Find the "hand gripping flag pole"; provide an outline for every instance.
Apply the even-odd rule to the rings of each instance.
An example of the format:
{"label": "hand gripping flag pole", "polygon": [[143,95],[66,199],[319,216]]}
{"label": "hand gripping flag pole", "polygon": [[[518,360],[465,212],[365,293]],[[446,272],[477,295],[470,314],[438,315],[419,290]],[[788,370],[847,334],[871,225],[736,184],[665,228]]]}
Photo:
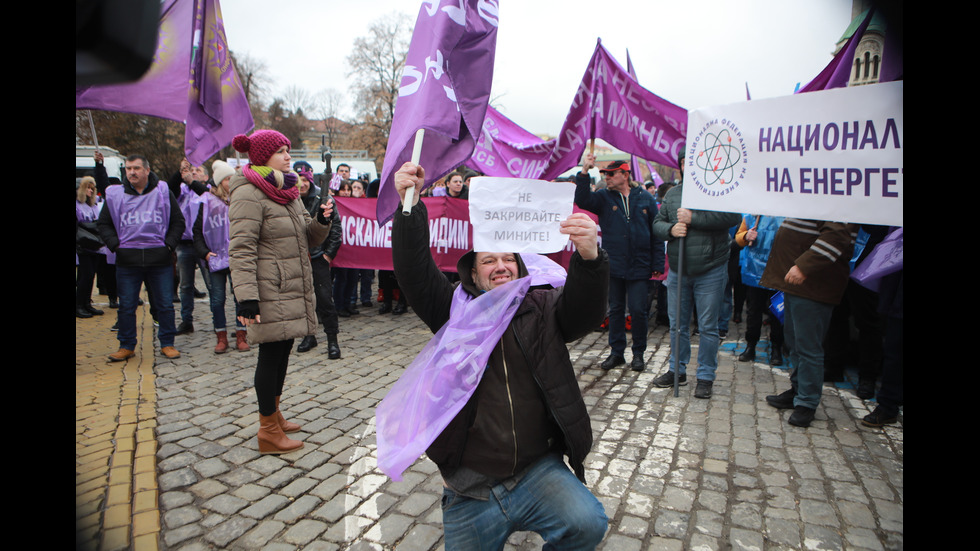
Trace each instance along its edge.
{"label": "hand gripping flag pole", "polygon": [[[416,132],[415,136],[411,161],[414,165],[418,165],[420,159],[421,151],[424,135],[424,128],[419,128]],[[406,216],[410,215],[414,198],[415,187],[413,186],[406,189],[405,197],[403,204],[402,213]]]}

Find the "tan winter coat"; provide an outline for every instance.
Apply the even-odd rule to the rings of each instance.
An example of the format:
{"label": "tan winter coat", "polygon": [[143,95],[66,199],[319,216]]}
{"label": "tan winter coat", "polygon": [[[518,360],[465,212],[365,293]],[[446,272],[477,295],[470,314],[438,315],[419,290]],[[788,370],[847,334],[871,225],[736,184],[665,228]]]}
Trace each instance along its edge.
{"label": "tan winter coat", "polygon": [[309,252],[310,248],[324,241],[331,225],[323,225],[309,215],[300,198],[283,206],[273,201],[240,174],[235,174],[230,184],[229,218],[230,222],[230,267],[235,296],[238,301],[258,300],[260,323],[252,324],[247,331],[249,343],[277,342],[306,336],[316,332],[315,298]]}

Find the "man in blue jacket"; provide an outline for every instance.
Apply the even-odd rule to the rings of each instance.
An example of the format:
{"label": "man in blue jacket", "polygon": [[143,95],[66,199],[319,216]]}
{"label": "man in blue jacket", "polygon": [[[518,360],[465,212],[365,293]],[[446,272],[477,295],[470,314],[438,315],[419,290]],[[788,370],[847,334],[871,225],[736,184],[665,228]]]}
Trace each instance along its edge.
{"label": "man in blue jacket", "polygon": [[609,342],[612,353],[600,364],[604,371],[625,363],[624,353],[626,344],[625,311],[628,303],[632,326],[632,359],[629,367],[635,371],[643,371],[645,367],[644,355],[647,343],[648,321],[648,288],[651,275],[663,273],[665,257],[663,241],[656,238],[653,232],[653,221],[658,212],[655,198],[631,178],[630,164],[626,161],[614,161],[601,170],[606,182],[606,188],[591,192],[589,171],[595,164],[595,156],[588,152],[583,159],[581,172],[576,174],[575,202],[578,207],[598,215],[602,236],[602,246],[610,256],[609,299]]}

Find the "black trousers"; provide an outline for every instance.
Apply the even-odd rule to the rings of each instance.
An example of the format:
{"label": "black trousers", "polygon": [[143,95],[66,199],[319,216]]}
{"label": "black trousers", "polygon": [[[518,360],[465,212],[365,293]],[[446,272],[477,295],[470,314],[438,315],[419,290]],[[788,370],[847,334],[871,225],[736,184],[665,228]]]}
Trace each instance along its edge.
{"label": "black trousers", "polygon": [[763,316],[769,316],[770,340],[772,346],[782,346],[784,341],[782,325],[778,319],[769,312],[769,304],[771,296],[776,292],[772,290],[746,285],[745,289],[746,295],[746,327],[745,340],[752,345],[760,341]]}
{"label": "black trousers", "polygon": [[316,305],[316,310],[319,320],[323,325],[326,334],[336,335],[339,331],[338,316],[333,296],[333,285],[331,275],[330,263],[321,256],[311,258]]}
{"label": "black trousers", "polygon": [[258,360],[254,378],[254,383],[260,414],[264,416],[272,415],[276,409],[275,398],[282,394],[288,363],[289,356],[294,340],[290,339],[285,341],[259,343]]}

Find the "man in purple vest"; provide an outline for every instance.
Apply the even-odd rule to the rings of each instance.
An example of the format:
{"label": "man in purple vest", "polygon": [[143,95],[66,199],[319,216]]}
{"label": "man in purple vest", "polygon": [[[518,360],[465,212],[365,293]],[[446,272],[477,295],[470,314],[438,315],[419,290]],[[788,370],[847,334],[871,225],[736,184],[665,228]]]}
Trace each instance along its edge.
{"label": "man in purple vest", "polygon": [[145,283],[152,313],[159,325],[159,336],[162,354],[170,360],[181,356],[173,346],[176,330],[173,303],[174,280],[172,255],[178,244],[184,229],[185,222],[176,199],[166,184],[150,171],[149,161],[141,155],[130,155],[125,162],[126,179],[121,185],[109,186],[105,191],[106,202],[98,221],[99,232],[107,246],[116,256],[116,273],[119,301],[117,337],[120,343],[120,349],[107,357],[111,361],[124,361],[134,356],[137,343],[136,314],[141,286]]}

